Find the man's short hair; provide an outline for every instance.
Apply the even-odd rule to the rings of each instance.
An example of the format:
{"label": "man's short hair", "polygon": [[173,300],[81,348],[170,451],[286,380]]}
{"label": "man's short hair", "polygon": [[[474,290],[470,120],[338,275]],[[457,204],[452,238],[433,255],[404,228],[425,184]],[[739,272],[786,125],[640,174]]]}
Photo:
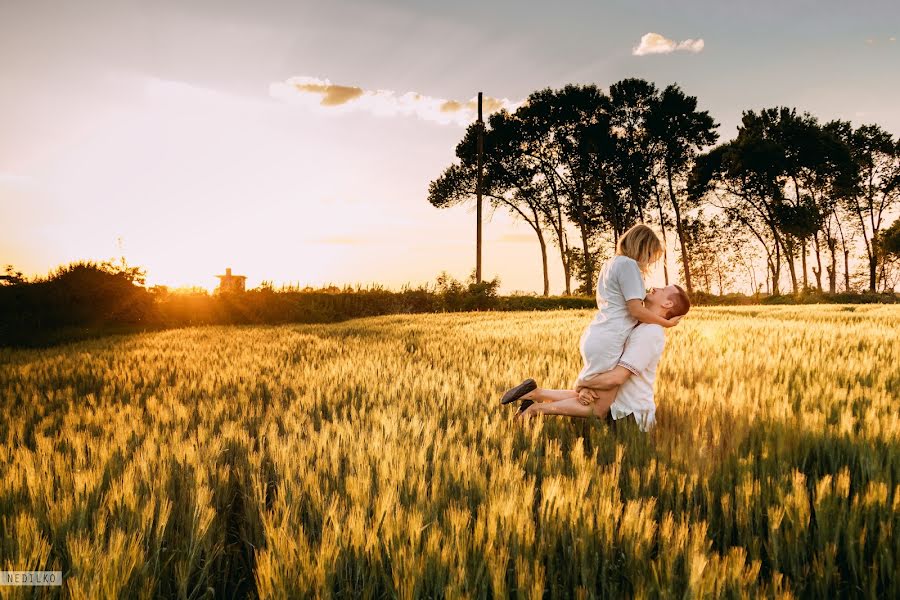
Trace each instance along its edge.
{"label": "man's short hair", "polygon": [[690,310],[690,300],[685,290],[676,284],[677,291],[671,298],[673,305],[668,310],[668,318],[685,315]]}

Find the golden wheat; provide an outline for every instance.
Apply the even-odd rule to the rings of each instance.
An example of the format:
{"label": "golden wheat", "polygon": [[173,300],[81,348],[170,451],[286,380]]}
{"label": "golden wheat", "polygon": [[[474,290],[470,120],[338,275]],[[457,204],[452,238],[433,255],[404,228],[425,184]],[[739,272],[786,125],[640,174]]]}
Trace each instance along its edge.
{"label": "golden wheat", "polygon": [[[0,473],[0,568],[63,570],[66,585],[45,592],[73,598],[130,597],[505,597],[897,597],[900,593],[900,409],[900,308],[891,306],[698,308],[671,331],[657,377],[658,426],[650,433],[554,416],[518,424],[498,401],[501,391],[529,376],[548,388],[568,388],[581,365],[576,343],[592,311],[440,314],[378,317],[325,326],[200,327],[86,342],[40,351],[0,350]],[[31,597],[32,588],[0,587],[3,597]]]}

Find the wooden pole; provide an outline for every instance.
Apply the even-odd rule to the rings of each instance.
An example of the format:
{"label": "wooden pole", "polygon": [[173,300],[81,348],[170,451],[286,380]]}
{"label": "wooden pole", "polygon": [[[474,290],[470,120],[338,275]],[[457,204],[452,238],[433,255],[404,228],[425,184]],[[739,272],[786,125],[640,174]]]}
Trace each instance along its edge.
{"label": "wooden pole", "polygon": [[480,284],[482,281],[482,180],[483,154],[483,137],[484,125],[482,117],[482,92],[478,92],[478,99],[477,142],[477,176],[476,187],[477,205],[476,209],[477,215],[476,252],[476,283]]}

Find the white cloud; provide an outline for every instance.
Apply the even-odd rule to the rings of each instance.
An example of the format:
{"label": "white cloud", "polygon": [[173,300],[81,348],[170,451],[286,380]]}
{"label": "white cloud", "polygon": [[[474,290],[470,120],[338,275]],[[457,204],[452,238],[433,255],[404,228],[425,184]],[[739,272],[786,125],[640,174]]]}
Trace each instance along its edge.
{"label": "white cloud", "polygon": [[678,42],[667,38],[657,33],[650,32],[645,34],[641,37],[640,43],[632,49],[632,54],[636,56],[641,56],[651,54],[666,54],[678,51],[687,51],[695,53],[702,51],[704,47],[704,43],[703,39],[688,39]]}
{"label": "white cloud", "polygon": [[[477,119],[477,96],[465,101],[451,100],[429,96],[414,92],[398,93],[391,90],[367,90],[360,87],[334,84],[330,81],[306,76],[296,76],[270,85],[270,96],[286,101],[300,104],[312,109],[327,112],[363,111],[378,116],[412,115],[424,120],[445,124],[465,126]],[[483,101],[483,117],[502,109],[514,111],[523,101],[514,102],[505,98],[501,99],[484,96]]]}

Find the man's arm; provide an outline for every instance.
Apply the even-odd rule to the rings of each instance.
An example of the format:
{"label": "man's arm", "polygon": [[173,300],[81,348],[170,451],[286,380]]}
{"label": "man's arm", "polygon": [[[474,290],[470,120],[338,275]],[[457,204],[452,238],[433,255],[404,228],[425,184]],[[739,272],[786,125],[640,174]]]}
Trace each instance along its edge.
{"label": "man's arm", "polygon": [[602,390],[611,390],[623,384],[633,373],[630,369],[618,364],[615,368],[609,371],[592,375],[585,378],[584,383],[590,387]]}
{"label": "man's arm", "polygon": [[647,367],[654,358],[658,358],[661,353],[666,339],[661,329],[657,329],[644,325],[640,325],[631,332],[626,342],[625,349],[615,368],[609,371],[589,376],[584,379],[583,385],[602,390],[610,390],[622,385],[632,374],[637,374]]}

